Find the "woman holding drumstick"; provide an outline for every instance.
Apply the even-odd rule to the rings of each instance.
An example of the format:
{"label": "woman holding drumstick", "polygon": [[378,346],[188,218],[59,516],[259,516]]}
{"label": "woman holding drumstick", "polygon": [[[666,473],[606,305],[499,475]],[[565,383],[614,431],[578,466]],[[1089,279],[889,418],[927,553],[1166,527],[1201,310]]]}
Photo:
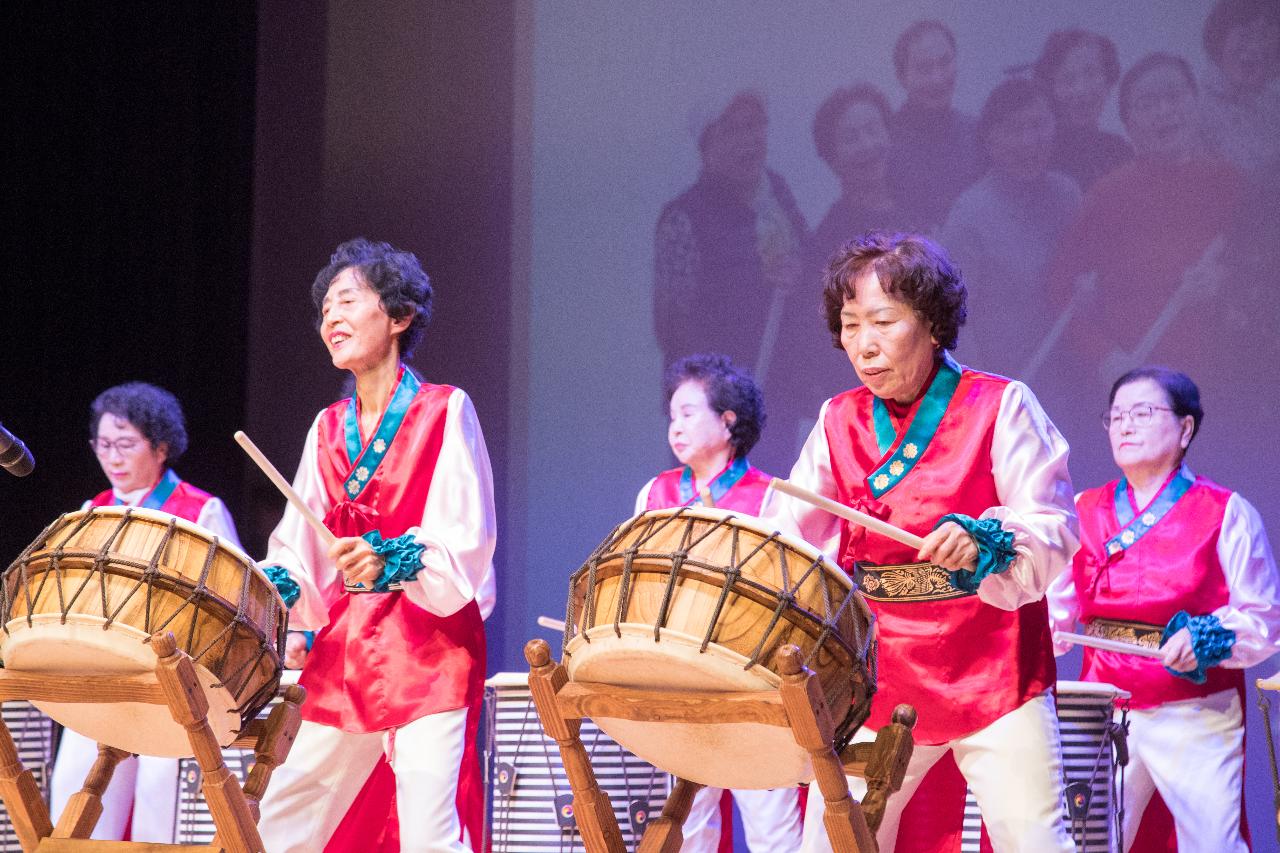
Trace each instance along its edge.
{"label": "woman holding drumstick", "polygon": [[[262,807],[261,831],[266,848],[276,853],[322,851],[384,755],[393,766],[401,851],[469,850],[480,838],[484,802],[474,747],[484,677],[485,643],[483,620],[493,608],[495,523],[490,462],[472,403],[461,389],[421,382],[402,362],[424,334],[433,290],[414,255],[362,239],[340,245],[312,286],[321,335],[335,367],[353,373],[356,393],[320,412],[308,434],[293,489],[336,539],[320,535],[292,503],[271,538],[264,568],[286,598],[293,626],[318,632],[300,681],[309,693],[291,760],[279,768]],[[386,804],[374,818],[385,824]],[[370,837],[357,840],[367,850]]]}
{"label": "woman holding drumstick", "polygon": [[[833,342],[845,351],[862,385],[828,400],[790,476],[793,483],[924,537],[921,548],[909,547],[801,502],[780,499],[767,520],[834,555],[860,586],[878,620],[880,685],[867,723],[855,739],[871,739],[899,703],[913,704],[919,712],[914,751],[900,792],[890,799],[878,834],[881,851],[916,849],[961,824],[964,792],[958,785],[907,821],[902,812],[930,769],[949,754],[978,799],[995,850],[1072,851],[1062,812],[1062,777],[1052,690],[1056,677],[1044,593],[1078,546],[1065,443],[1026,385],[956,365],[950,354],[966,316],[966,286],[942,249],[921,235],[869,233],[849,243],[831,258],[824,276],[824,307]],[[825,803],[811,795],[806,816],[804,851],[828,850],[821,822]],[[859,779],[851,779],[855,798],[866,788]],[[954,766],[938,769],[954,779]]]}
{"label": "woman holding drumstick", "polygon": [[1133,845],[1149,802],[1157,792],[1172,814],[1180,850],[1233,851],[1247,849],[1241,835],[1243,783],[1243,670],[1280,651],[1280,579],[1259,514],[1242,496],[1190,471],[1184,456],[1204,417],[1197,385],[1185,374],[1157,366],[1126,372],[1112,387],[1109,407],[1102,417],[1121,478],[1078,495],[1082,545],[1071,572],[1058,579],[1049,591],[1054,626],[1070,631],[1078,619],[1089,636],[1121,640],[1164,651],[1162,660],[1085,648],[1081,680],[1107,682],[1130,692],[1129,762],[1124,786],[1124,850]]}

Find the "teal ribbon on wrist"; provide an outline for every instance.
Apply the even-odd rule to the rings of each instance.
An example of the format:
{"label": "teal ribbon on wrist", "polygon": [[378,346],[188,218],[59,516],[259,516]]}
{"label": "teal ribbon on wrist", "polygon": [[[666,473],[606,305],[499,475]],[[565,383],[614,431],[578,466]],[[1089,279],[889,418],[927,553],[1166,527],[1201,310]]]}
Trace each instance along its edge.
{"label": "teal ribbon on wrist", "polygon": [[413,580],[422,568],[421,555],[425,549],[423,545],[415,540],[410,533],[384,540],[380,532],[373,530],[362,536],[385,561],[384,569],[372,588],[376,591],[383,592],[392,584]]}
{"label": "teal ribbon on wrist", "polygon": [[292,607],[300,597],[301,591],[299,585],[292,578],[284,567],[277,565],[270,565],[263,568],[263,572],[275,587],[281,596],[287,608]]}
{"label": "teal ribbon on wrist", "polygon": [[970,535],[979,551],[974,571],[964,569],[948,572],[950,582],[956,589],[975,594],[984,578],[1006,571],[1017,554],[1013,546],[1014,534],[1002,527],[998,519],[992,518],[979,520],[963,514],[952,513],[942,516],[935,525],[934,529],[947,522],[953,522],[961,526]]}
{"label": "teal ribbon on wrist", "polygon": [[1185,627],[1190,632],[1192,647],[1198,664],[1194,670],[1182,672],[1164,667],[1172,675],[1189,680],[1198,685],[1207,681],[1207,670],[1230,657],[1236,640],[1235,632],[1222,626],[1221,621],[1212,614],[1191,616],[1185,611],[1178,611],[1162,632],[1161,647],[1176,633]]}

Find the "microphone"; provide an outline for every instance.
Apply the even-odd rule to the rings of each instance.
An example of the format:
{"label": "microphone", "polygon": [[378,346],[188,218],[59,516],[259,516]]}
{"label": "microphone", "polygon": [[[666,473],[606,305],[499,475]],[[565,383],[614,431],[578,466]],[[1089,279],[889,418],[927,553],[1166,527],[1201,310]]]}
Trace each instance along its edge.
{"label": "microphone", "polygon": [[6,429],[0,424],[0,465],[12,475],[20,477],[26,476],[31,473],[34,467],[34,458],[23,442]]}

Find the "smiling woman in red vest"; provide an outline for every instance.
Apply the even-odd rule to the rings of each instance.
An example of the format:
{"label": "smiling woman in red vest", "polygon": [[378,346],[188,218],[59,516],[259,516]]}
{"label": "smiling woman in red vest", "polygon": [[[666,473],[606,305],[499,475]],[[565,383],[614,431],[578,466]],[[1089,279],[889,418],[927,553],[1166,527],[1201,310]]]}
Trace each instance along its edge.
{"label": "smiling woman in red vest", "polygon": [[1079,619],[1088,634],[1163,649],[1163,660],[1085,648],[1081,680],[1107,682],[1130,692],[1129,765],[1124,779],[1125,851],[1134,846],[1145,810],[1157,793],[1173,816],[1179,850],[1247,851],[1242,835],[1244,668],[1261,662],[1280,650],[1280,580],[1260,515],[1242,496],[1192,472],[1184,458],[1204,416],[1197,385],[1185,374],[1157,366],[1130,371],[1115,382],[1103,420],[1121,478],[1078,495],[1082,542],[1072,570],[1050,589],[1054,625],[1070,632]]}
{"label": "smiling woman in red vest", "polygon": [[[462,389],[422,382],[403,362],[425,332],[433,290],[416,257],[385,244],[359,239],[340,245],[312,286],[320,333],[334,366],[355,376],[355,394],[320,411],[308,434],[293,487],[338,539],[329,549],[291,506],[272,535],[264,568],[286,598],[293,627],[318,632],[299,681],[308,692],[301,729],[288,762],[278,770],[262,807],[261,833],[271,853],[315,853],[322,850],[385,755],[393,769],[400,851],[466,851],[481,838],[482,790],[474,749],[485,668],[484,620],[496,598],[492,561],[496,531],[490,463],[474,407]],[[386,802],[372,796],[369,806],[376,825],[387,817]],[[368,851],[375,838],[356,839]]]}
{"label": "smiling woman in red vest", "polygon": [[[135,506],[167,512],[198,524],[236,547],[240,545],[232,518],[222,501],[180,479],[171,466],[184,454],[188,443],[184,416],[178,400],[168,391],[147,383],[131,382],[105,390],[92,403],[90,415],[90,446],[111,486],[83,506]],[[178,759],[143,756],[126,760],[118,766],[102,799],[103,813],[92,834],[95,839],[167,843],[174,841]],[[63,732],[51,784],[52,813],[60,814],[69,798],[80,789],[99,752],[95,742],[68,729]]]}
{"label": "smiling woman in red vest", "polygon": [[[966,286],[941,247],[920,235],[869,233],[851,242],[831,257],[824,279],[824,307],[833,342],[845,351],[862,385],[828,400],[791,474],[791,481],[925,538],[919,552],[793,500],[779,500],[769,520],[833,555],[854,577],[878,619],[879,685],[867,724],[855,739],[873,738],[898,703],[910,703],[919,711],[914,751],[900,792],[891,798],[878,834],[881,851],[894,851],[903,810],[931,767],[950,755],[976,796],[996,850],[1074,851],[1063,821],[1061,764],[1052,689],[1057,678],[1044,594],[1051,581],[1067,567],[1078,543],[1065,443],[1025,384],[957,365],[950,355],[966,316]],[[826,850],[822,798],[809,797],[804,850]],[[853,779],[855,798],[866,784]]]}

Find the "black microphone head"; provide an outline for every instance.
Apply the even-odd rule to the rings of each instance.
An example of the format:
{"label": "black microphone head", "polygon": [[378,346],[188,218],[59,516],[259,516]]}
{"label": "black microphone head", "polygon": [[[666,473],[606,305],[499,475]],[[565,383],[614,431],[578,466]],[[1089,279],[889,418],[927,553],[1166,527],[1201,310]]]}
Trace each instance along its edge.
{"label": "black microphone head", "polygon": [[31,454],[22,441],[0,425],[0,465],[12,475],[22,477],[29,475],[34,469],[34,460]]}

